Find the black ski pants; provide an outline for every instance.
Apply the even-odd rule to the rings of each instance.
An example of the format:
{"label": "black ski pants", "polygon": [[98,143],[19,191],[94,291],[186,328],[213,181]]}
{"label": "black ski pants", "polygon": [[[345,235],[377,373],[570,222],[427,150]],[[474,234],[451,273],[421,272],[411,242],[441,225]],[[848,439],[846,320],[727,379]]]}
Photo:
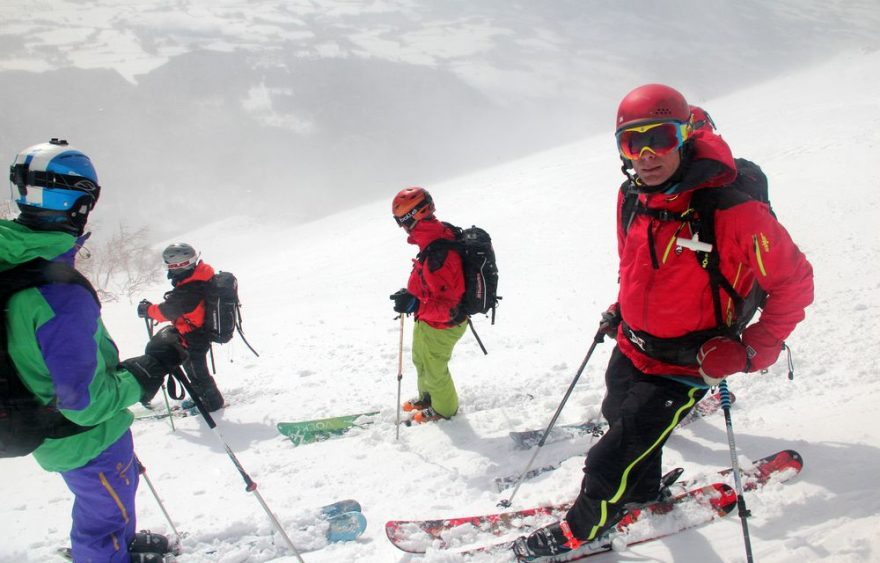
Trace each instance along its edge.
{"label": "black ski pants", "polygon": [[602,414],[609,423],[609,429],[588,452],[584,469],[585,474],[577,500],[565,517],[575,537],[584,540],[594,539],[617,521],[626,503],[651,501],[658,496],[661,475],[662,449],[671,432],[706,393],[706,389],[689,386],[669,378],[641,373],[615,346],[606,373],[606,394],[602,406]]}
{"label": "black ski pants", "polygon": [[200,398],[208,412],[213,412],[223,407],[224,399],[217,386],[215,381],[210,372],[207,362],[207,355],[210,348],[198,346],[188,349],[189,357],[182,365],[192,385],[193,390]]}

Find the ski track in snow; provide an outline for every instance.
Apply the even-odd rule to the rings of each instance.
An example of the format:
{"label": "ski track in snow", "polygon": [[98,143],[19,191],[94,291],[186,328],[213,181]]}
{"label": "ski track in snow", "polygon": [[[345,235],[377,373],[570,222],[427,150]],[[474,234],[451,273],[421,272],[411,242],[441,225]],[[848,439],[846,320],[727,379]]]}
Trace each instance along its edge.
{"label": "ski track in snow", "polygon": [[[387,296],[405,283],[413,250],[391,220],[384,200],[294,228],[244,217],[201,228],[186,237],[215,268],[234,271],[240,279],[246,336],[262,356],[255,359],[239,340],[216,350],[218,382],[230,406],[216,416],[220,431],[308,562],[452,562],[458,556],[434,550],[422,557],[400,553],[383,537],[385,520],[450,517],[491,512],[512,491],[496,494],[492,479],[522,470],[533,452],[515,450],[508,431],[546,427],[589,346],[600,312],[615,299],[614,197],[621,178],[610,133],[431,186],[440,218],[465,226],[475,223],[492,233],[499,261],[503,301],[494,327],[481,317],[474,322],[490,354],[484,357],[470,333],[458,345],[451,365],[463,412],[452,421],[400,430],[400,440],[394,440],[399,329]],[[841,55],[834,62],[704,103],[736,155],[756,160],[770,176],[773,207],[815,268],[816,300],[789,341],[797,368],[794,381],[787,380],[784,360],[765,375],[736,375],[729,382],[737,397],[732,418],[742,463],[784,448],[798,449],[806,460],[799,478],[746,495],[755,560],[774,563],[813,561],[864,562],[880,560],[880,495],[875,484],[880,461],[880,426],[876,423],[878,318],[880,314],[880,181],[875,171],[880,140],[880,109],[876,98],[880,52]],[[216,439],[199,418],[175,419],[175,433],[166,421],[141,421],[133,426],[136,449],[178,529],[185,533],[182,563],[294,561]],[[72,499],[61,479],[26,459],[4,460],[1,562],[52,561],[54,548],[67,544]],[[745,561],[740,524],[735,512],[724,520],[619,553],[596,556],[595,561]],[[667,444],[664,466],[684,465],[687,476],[706,475],[730,463],[723,416],[702,420],[676,432]],[[355,413],[380,409],[380,421],[345,438],[294,448],[274,430],[274,423]],[[294,530],[310,509],[344,497],[360,500],[369,523],[365,534],[355,542],[325,545],[321,529]],[[583,457],[579,456],[520,487],[515,508],[567,501],[578,492]],[[562,424],[597,416],[610,344],[599,346],[558,422]],[[126,358],[140,353],[146,337],[133,303],[105,305],[105,321]],[[144,482],[138,493],[138,527],[171,532]],[[588,448],[589,438],[544,447],[534,468]],[[416,391],[406,322],[403,400]],[[167,287],[161,283],[143,297],[158,299]]]}

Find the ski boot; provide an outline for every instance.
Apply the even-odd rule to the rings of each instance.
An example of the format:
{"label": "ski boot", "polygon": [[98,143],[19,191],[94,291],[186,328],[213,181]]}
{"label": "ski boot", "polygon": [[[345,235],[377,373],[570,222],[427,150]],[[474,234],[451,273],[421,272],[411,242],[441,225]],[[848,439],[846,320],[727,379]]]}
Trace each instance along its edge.
{"label": "ski boot", "polygon": [[512,548],[519,561],[564,561],[569,556],[574,557],[580,552],[589,551],[591,546],[598,544],[610,546],[617,551],[621,545],[625,545],[625,541],[616,536],[616,525],[632,511],[640,509],[656,502],[662,502],[672,497],[670,486],[677,481],[683,472],[683,468],[676,468],[662,476],[656,497],[643,502],[627,503],[612,517],[592,540],[580,540],[574,536],[565,520],[537,529],[528,536],[521,537],[514,541]]}
{"label": "ski boot", "polygon": [[164,553],[164,554],[152,552],[134,552],[130,553],[130,563],[176,563],[177,559],[172,553]]}
{"label": "ski boot", "polygon": [[512,549],[518,561],[535,561],[556,560],[568,554],[572,555],[586,543],[576,538],[571,531],[567,522],[563,520],[535,530],[528,536],[521,536],[515,540]]}
{"label": "ski boot", "polygon": [[129,544],[128,549],[130,553],[158,553],[162,554],[172,552],[172,547],[170,541],[166,536],[152,532],[148,530],[143,530],[135,533],[135,536]]}
{"label": "ski boot", "polygon": [[430,395],[426,394],[423,396],[418,398],[414,398],[407,401],[402,404],[402,410],[405,412],[418,411],[423,410],[431,406],[431,402]]}
{"label": "ski boot", "polygon": [[415,411],[411,419],[412,423],[419,424],[447,419],[447,418],[437,413],[430,406],[421,410]]}

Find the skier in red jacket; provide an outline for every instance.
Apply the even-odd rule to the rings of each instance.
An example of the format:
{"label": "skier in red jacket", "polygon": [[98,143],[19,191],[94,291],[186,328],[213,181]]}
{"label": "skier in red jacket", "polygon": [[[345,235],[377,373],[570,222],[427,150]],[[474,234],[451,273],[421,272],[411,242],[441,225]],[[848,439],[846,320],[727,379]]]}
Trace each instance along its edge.
{"label": "skier in red jacket", "polygon": [[419,247],[419,255],[413,261],[413,267],[406,287],[391,295],[395,311],[403,314],[414,313],[416,321],[413,333],[412,356],[417,372],[418,397],[405,403],[402,410],[414,411],[413,420],[418,423],[451,417],[458,411],[458,397],[448,366],[454,347],[465,331],[468,319],[458,308],[465,290],[462,262],[457,252],[426,252],[427,245],[439,239],[454,239],[454,232],[434,217],[434,203],[428,191],[418,186],[399,191],[393,200],[392,211],[396,221],[408,234],[407,242]]}
{"label": "skier in red jacket", "polygon": [[[225,407],[225,402],[208,367],[207,356],[211,346],[211,342],[204,328],[206,287],[215,274],[213,267],[199,259],[200,254],[188,243],[175,243],[168,246],[163,252],[163,257],[173,289],[165,294],[163,303],[153,304],[146,300],[141,301],[137,309],[138,316],[161,322],[171,322],[184,339],[189,356],[183,367],[189,380],[205,407],[210,413]],[[184,408],[193,406],[187,401],[183,401]]]}
{"label": "skier in red jacket", "polygon": [[[655,501],[660,493],[662,449],[671,431],[714,384],[735,373],[762,371],[775,363],[787,338],[813,299],[812,267],[764,203],[753,200],[713,208],[715,246],[705,256],[717,255],[719,271],[741,298],[757,283],[768,295],[759,320],[742,330],[734,297],[714,290],[708,273],[694,255],[699,246],[691,219],[694,194],[702,190],[725,190],[737,178],[737,168],[730,150],[701,108],[690,106],[678,91],[658,83],[634,89],[619,103],[616,136],[626,178],[618,202],[619,295],[604,316],[599,330],[617,340],[606,373],[606,394],[601,408],[610,430],[588,451],[579,496],[563,521],[539,529],[516,543],[521,559],[533,561],[576,550],[585,542],[599,538],[617,522],[627,505]],[[626,193],[638,194],[634,213],[622,213]]]}

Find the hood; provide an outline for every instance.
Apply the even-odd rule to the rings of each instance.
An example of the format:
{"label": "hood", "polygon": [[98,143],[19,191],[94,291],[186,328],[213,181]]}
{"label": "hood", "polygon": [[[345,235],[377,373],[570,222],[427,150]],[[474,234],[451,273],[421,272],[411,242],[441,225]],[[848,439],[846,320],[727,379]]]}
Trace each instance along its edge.
{"label": "hood", "polygon": [[75,246],[77,238],[70,234],[56,231],[35,231],[12,221],[0,220],[0,271],[4,271],[36,258],[52,260],[72,250]]}
{"label": "hood", "polygon": [[696,127],[687,143],[681,166],[663,189],[657,192],[640,196],[642,203],[649,207],[659,207],[683,211],[691,197],[678,197],[698,189],[726,186],[735,180],[737,173],[732,152],[730,148],[720,135],[716,134],[710,117],[699,107],[691,106]]}

